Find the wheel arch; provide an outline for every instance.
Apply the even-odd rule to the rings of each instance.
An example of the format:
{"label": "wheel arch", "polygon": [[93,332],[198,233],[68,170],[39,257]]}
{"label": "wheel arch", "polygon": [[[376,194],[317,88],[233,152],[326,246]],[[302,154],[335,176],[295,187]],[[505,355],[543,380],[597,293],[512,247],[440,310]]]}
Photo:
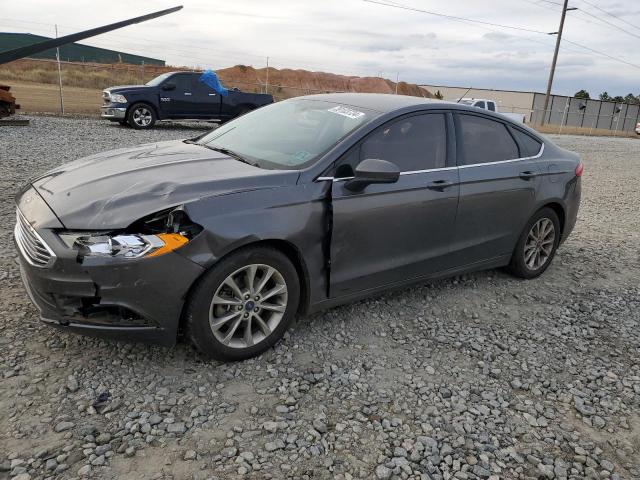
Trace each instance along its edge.
{"label": "wheel arch", "polygon": [[560,232],[561,238],[563,237],[565,228],[566,218],[566,214],[565,207],[560,203],[556,201],[551,201],[541,206],[538,210],[545,208],[549,208],[553,210],[556,214],[560,223]]}
{"label": "wheel arch", "polygon": [[308,269],[299,248],[291,242],[283,239],[262,239],[249,242],[235,247],[227,252],[214,263],[204,270],[192,283],[187,292],[182,308],[177,331],[179,336],[184,333],[185,321],[185,312],[189,299],[200,280],[203,276],[217,265],[223,259],[241,250],[254,247],[270,247],[275,249],[284,254],[292,263],[298,275],[300,283],[300,299],[298,309],[298,313],[304,314],[308,310],[310,301],[310,285]]}

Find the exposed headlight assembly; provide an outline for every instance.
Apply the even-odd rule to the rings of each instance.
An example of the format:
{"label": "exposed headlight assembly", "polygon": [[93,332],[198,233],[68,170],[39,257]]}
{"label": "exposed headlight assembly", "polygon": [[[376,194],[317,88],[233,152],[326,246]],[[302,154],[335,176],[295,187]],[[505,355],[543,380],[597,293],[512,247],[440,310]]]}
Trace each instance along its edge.
{"label": "exposed headlight assembly", "polygon": [[[77,250],[79,259],[86,257],[106,257],[132,259],[144,257],[153,257],[163,255],[179,248],[187,243],[203,229],[199,226],[190,221],[184,212],[180,208],[170,211],[166,211],[155,214],[140,220],[131,225],[126,232],[98,232],[94,233],[80,232],[62,232],[58,235],[68,247]],[[130,232],[144,232],[142,233],[128,233]]]}
{"label": "exposed headlight assembly", "polygon": [[117,103],[127,103],[127,100],[125,96],[121,94],[118,94],[110,93],[110,98],[112,102]]}
{"label": "exposed headlight assembly", "polygon": [[77,248],[80,256],[112,257],[131,258],[150,257],[157,256],[168,253],[185,244],[189,241],[187,237],[177,233],[168,233],[166,234],[151,235],[137,234],[121,234],[113,236],[101,235],[83,235],[76,237],[74,242],[73,247]]}

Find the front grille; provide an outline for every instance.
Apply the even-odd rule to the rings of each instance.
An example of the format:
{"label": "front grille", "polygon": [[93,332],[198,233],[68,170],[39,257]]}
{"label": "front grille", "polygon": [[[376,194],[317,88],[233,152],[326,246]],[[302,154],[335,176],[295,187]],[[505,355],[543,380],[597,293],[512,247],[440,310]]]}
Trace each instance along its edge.
{"label": "front grille", "polygon": [[29,264],[38,267],[47,267],[51,265],[55,259],[55,255],[51,249],[31,226],[18,209],[16,212],[16,225],[14,231],[15,239],[20,251]]}

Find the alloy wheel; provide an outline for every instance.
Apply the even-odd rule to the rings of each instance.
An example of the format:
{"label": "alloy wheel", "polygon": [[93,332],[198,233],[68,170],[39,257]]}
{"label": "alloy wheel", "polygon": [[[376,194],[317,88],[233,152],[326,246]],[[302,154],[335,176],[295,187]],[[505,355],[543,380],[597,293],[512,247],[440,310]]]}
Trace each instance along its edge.
{"label": "alloy wheel", "polygon": [[239,269],[230,274],[218,287],[211,302],[209,312],[209,322],[211,330],[217,340],[229,348],[247,348],[256,345],[271,335],[283,318],[287,306],[288,298],[287,286],[282,274],[276,268],[263,264],[250,264]]}
{"label": "alloy wheel", "polygon": [[531,228],[528,234],[524,247],[524,261],[527,268],[533,271],[538,270],[548,262],[553,252],[555,241],[555,228],[553,222],[548,218],[540,218]]}
{"label": "alloy wheel", "polygon": [[133,120],[135,124],[141,127],[145,127],[149,125],[152,120],[152,116],[151,112],[148,108],[144,107],[139,107],[134,110],[133,115]]}

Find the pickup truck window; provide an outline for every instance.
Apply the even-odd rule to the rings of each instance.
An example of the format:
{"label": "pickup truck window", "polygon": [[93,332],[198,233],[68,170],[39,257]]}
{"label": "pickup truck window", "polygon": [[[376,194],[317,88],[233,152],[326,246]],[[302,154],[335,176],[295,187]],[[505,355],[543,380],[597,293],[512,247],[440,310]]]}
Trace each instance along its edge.
{"label": "pickup truck window", "polygon": [[270,169],[300,169],[310,165],[346,136],[378,115],[378,112],[325,101],[307,100],[287,100],[251,112],[221,126],[196,142],[211,148],[228,150],[258,167]]}
{"label": "pickup truck window", "polygon": [[478,108],[484,109],[486,108],[485,103],[484,101],[477,101],[474,106]]}
{"label": "pickup truck window", "polygon": [[169,83],[173,83],[176,87],[176,91],[188,91],[188,92],[192,90],[192,76],[194,75],[188,74],[176,74],[165,80]]}
{"label": "pickup truck window", "polygon": [[145,84],[148,86],[157,86],[164,82],[167,78],[171,76],[171,73],[167,73],[157,76]]}
{"label": "pickup truck window", "polygon": [[495,103],[493,102],[487,102],[487,109],[490,111],[496,111]]}

